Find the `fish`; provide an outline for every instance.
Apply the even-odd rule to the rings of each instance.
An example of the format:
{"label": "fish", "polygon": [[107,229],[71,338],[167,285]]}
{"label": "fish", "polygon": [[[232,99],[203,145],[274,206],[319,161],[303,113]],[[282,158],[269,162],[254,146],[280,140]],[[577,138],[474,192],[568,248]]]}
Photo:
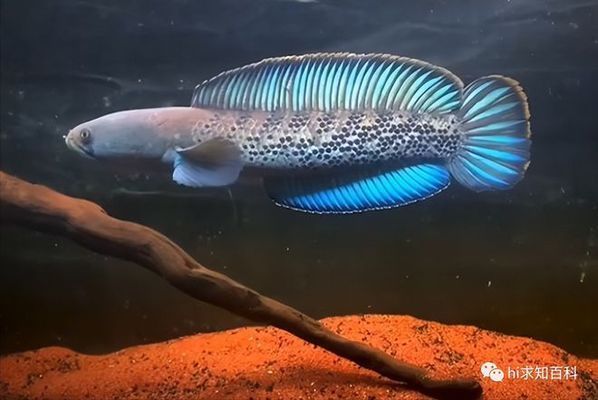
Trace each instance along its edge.
{"label": "fish", "polygon": [[190,107],[168,107],[119,111],[81,124],[72,129],[65,138],[68,147],[86,157],[100,161],[144,170],[149,163],[171,169],[173,182],[194,188],[227,186],[239,181],[241,173],[260,176],[266,194],[279,206],[310,213],[350,213],[398,207],[429,198],[446,189],[453,180],[476,192],[510,189],[522,179],[530,163],[530,116],[527,97],[518,81],[499,75],[482,76],[465,86],[459,78],[445,68],[407,57],[385,54],[318,53],[295,56],[275,57],[223,72],[195,86]]}

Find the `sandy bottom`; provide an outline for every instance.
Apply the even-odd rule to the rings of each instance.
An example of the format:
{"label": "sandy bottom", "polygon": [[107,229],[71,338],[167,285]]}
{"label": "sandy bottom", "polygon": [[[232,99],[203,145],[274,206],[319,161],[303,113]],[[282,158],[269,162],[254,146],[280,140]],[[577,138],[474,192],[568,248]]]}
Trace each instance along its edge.
{"label": "sandy bottom", "polygon": [[[64,348],[53,347],[0,357],[0,398],[7,399],[224,399],[428,399],[421,395],[306,343],[278,329],[266,327],[237,329],[218,333],[196,335],[158,344],[140,346],[101,356],[83,355]],[[537,400],[598,399],[597,379],[598,360],[581,360],[552,345],[527,338],[508,336],[468,326],[448,326],[404,316],[372,316],[329,317],[322,323],[340,334],[375,346],[397,357],[428,369],[436,377],[472,377],[480,381],[484,389],[484,399],[522,399]],[[519,378],[505,376],[504,382],[496,382],[481,376],[480,367],[486,361],[492,361],[507,374],[508,367],[521,373]],[[565,376],[565,367],[576,367],[577,378]],[[531,378],[523,372],[526,367],[534,368]],[[542,367],[548,367],[548,377],[543,377]]]}

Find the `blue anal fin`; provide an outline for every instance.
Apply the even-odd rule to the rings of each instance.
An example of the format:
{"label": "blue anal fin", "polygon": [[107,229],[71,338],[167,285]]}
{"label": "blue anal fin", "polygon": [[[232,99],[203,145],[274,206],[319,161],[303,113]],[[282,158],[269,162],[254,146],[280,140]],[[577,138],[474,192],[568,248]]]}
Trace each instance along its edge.
{"label": "blue anal fin", "polygon": [[297,177],[271,177],[265,179],[265,187],[268,194],[277,205],[295,210],[314,213],[351,213],[390,208],[406,205],[432,196],[446,188],[450,182],[449,171],[442,165],[431,163],[423,163],[390,170],[376,170],[368,169],[339,174],[334,173]]}

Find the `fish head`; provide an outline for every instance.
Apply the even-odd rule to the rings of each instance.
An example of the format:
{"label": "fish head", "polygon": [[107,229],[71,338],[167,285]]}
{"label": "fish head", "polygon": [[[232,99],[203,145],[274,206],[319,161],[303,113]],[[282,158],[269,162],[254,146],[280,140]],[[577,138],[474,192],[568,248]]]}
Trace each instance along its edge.
{"label": "fish head", "polygon": [[65,137],[67,147],[86,157],[101,160],[130,159],[161,159],[166,149],[166,141],[158,133],[155,125],[152,121],[152,113],[148,110],[131,110],[109,114],[93,120],[85,122],[73,128]]}
{"label": "fish head", "polygon": [[94,158],[94,154],[92,145],[91,128],[90,123],[86,122],[77,126],[69,131],[65,137],[65,142],[68,148],[88,158]]}

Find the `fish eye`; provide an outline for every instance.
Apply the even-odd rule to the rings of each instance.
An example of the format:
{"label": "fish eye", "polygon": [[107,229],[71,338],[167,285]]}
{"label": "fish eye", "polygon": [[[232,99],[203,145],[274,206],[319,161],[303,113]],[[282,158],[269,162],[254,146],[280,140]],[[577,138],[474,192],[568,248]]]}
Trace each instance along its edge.
{"label": "fish eye", "polygon": [[81,139],[83,143],[87,143],[90,141],[91,137],[91,133],[89,129],[85,128],[82,128],[79,134]]}

